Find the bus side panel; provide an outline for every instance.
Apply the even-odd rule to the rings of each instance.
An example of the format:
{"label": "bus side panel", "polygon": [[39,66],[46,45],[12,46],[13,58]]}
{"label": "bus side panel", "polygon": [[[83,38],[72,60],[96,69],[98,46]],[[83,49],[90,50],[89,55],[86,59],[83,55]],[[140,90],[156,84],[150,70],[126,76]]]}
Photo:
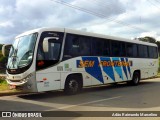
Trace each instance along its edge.
{"label": "bus side panel", "polygon": [[157,59],[149,59],[148,62],[148,68],[149,66],[148,72],[148,76],[146,77],[152,77],[157,75],[158,73],[159,60]]}
{"label": "bus side panel", "polygon": [[81,57],[77,57],[75,58],[74,58],[64,61],[59,64],[59,66],[63,66],[63,71],[61,71],[61,89],[64,89],[65,83],[66,80],[69,75],[74,75],[72,74],[80,73],[82,74],[83,82],[83,86],[88,86],[92,85],[92,76],[85,71],[85,68],[81,67],[83,66],[78,66],[78,63],[83,60],[82,59]]}
{"label": "bus side panel", "polygon": [[[64,87],[65,81],[68,75],[76,73],[81,73],[83,77],[83,86],[96,85],[108,83],[121,82],[129,80],[133,79],[132,78],[131,68],[132,66],[125,66],[126,63],[128,65],[131,61],[131,60],[127,58],[123,58],[101,57],[76,57],[78,58],[73,58],[62,62],[60,66],[64,66],[64,72],[61,73],[61,81],[62,79],[61,85],[61,89],[65,88]],[[118,60],[118,64],[117,64],[113,65],[110,64],[113,62]],[[119,65],[122,61],[123,62],[125,63],[123,67],[121,64]],[[103,61],[105,63],[100,63]]]}
{"label": "bus side panel", "polygon": [[[68,76],[76,73],[80,73],[82,74],[83,82],[83,86],[98,85],[108,83],[120,82],[132,80],[133,74],[135,70],[140,70],[141,78],[146,78],[151,77],[157,74],[158,64],[158,60],[156,59],[150,59],[134,58],[130,58],[110,57],[77,57],[75,58],[69,59],[61,62],[57,65],[53,67],[48,68],[44,70],[38,71],[36,74],[38,91],[46,91],[53,90],[64,89],[65,83],[66,80]],[[102,61],[107,62],[107,64],[105,63],[106,64],[101,63]],[[113,64],[110,64],[114,62],[117,62]]]}
{"label": "bus side panel", "polygon": [[58,71],[54,69],[56,69],[56,67],[52,67],[44,70],[42,70],[36,73],[36,79],[38,92],[45,91],[56,90],[60,89],[60,84],[61,80],[60,76],[60,72],[55,72]]}
{"label": "bus side panel", "polygon": [[103,75],[104,83],[109,83],[122,82],[127,81],[132,79],[131,77],[132,75],[131,70],[132,64],[129,63],[131,63],[131,59],[119,57],[100,57],[100,61]]}
{"label": "bus side panel", "polygon": [[133,67],[131,69],[132,73],[136,70],[140,70],[141,79],[143,79],[155,76],[156,74],[157,76],[158,68],[158,59],[150,59],[138,58],[134,58],[132,59],[133,63],[132,61]]}

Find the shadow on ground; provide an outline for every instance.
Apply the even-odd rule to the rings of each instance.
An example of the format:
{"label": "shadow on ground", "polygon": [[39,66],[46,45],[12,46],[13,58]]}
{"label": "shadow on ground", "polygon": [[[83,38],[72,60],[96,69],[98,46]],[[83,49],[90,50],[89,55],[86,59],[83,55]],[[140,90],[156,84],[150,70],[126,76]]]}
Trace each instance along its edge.
{"label": "shadow on ground", "polygon": [[121,83],[123,84],[111,85],[107,85],[99,87],[85,88],[80,94],[68,96],[66,95],[61,91],[55,91],[42,93],[25,95],[20,95],[19,97],[24,99],[29,100],[44,102],[52,103],[63,104],[74,105],[87,102],[94,101],[102,99],[112,98],[113,97],[120,96],[119,98],[95,103],[93,104],[86,104],[85,106],[101,107],[130,108],[146,108],[159,107],[160,105],[160,95],[159,97],[160,89],[160,81],[143,81],[137,86],[128,86],[127,84]]}

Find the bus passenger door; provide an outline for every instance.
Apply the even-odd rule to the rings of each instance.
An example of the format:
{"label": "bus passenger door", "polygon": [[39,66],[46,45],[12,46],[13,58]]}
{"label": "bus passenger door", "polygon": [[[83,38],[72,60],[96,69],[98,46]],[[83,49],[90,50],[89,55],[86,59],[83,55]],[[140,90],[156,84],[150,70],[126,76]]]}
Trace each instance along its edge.
{"label": "bus passenger door", "polygon": [[45,31],[41,33],[41,36],[39,42],[37,54],[36,67],[36,74],[37,88],[40,93],[40,91],[44,91],[55,90],[60,89],[60,71],[58,71],[58,66],[57,66],[59,62],[61,53],[61,49],[63,40],[64,33],[63,32]]}

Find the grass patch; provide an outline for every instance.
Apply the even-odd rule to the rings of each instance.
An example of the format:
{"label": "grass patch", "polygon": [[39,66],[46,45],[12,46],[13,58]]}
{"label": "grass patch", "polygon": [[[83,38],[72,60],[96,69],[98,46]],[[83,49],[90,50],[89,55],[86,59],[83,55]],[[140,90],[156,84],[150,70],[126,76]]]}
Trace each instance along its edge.
{"label": "grass patch", "polygon": [[160,77],[160,71],[158,71],[157,77]]}
{"label": "grass patch", "polygon": [[0,79],[0,91],[2,91],[9,90],[9,89],[8,85],[6,81],[2,79]]}

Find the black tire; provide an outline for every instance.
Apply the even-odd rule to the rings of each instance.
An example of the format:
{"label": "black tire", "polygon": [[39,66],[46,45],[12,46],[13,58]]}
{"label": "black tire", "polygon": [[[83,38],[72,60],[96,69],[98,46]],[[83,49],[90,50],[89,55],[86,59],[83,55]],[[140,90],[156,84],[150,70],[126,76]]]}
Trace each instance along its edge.
{"label": "black tire", "polygon": [[133,75],[133,77],[131,81],[129,81],[129,84],[135,86],[139,84],[140,80],[140,74],[137,72],[136,71]]}
{"label": "black tire", "polygon": [[66,81],[64,90],[65,94],[69,95],[73,95],[76,94],[80,92],[82,88],[82,82],[81,84],[80,80],[77,79],[77,78],[73,76],[74,77],[68,77]]}

